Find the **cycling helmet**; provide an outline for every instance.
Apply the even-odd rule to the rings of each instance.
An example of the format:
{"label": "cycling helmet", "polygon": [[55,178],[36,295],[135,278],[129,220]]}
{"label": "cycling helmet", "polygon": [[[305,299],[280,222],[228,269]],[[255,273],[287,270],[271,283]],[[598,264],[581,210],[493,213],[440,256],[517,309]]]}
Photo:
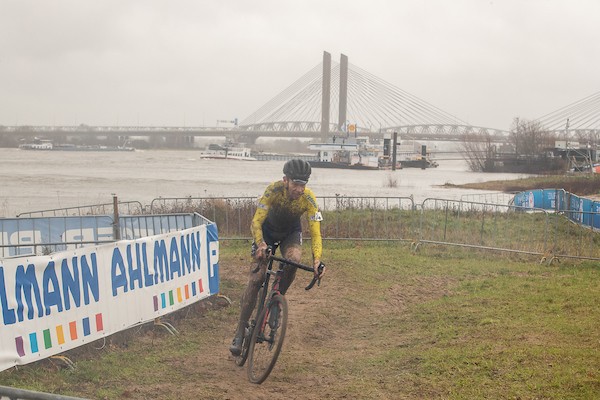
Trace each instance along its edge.
{"label": "cycling helmet", "polygon": [[303,160],[299,159],[292,159],[287,161],[284,165],[283,170],[284,175],[296,183],[305,184],[308,182],[311,172],[311,167],[309,163]]}

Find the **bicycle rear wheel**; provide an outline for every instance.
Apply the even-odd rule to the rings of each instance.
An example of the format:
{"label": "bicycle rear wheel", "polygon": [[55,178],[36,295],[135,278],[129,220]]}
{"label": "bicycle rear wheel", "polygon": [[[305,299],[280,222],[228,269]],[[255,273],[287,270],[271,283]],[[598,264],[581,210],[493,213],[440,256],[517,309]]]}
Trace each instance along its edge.
{"label": "bicycle rear wheel", "polygon": [[257,320],[257,325],[253,333],[250,343],[248,365],[248,377],[251,383],[261,384],[268,377],[276,362],[281,350],[286,331],[288,310],[286,299],[281,295],[275,295],[271,299],[261,313]]}
{"label": "bicycle rear wheel", "polygon": [[236,357],[234,361],[236,365],[240,366],[244,365],[248,357],[252,334],[255,327],[258,315],[257,315],[261,305],[260,302],[264,302],[264,287],[261,288],[258,294],[258,300],[256,306],[255,306],[249,321],[247,323],[244,333],[242,345],[242,351],[240,355]]}

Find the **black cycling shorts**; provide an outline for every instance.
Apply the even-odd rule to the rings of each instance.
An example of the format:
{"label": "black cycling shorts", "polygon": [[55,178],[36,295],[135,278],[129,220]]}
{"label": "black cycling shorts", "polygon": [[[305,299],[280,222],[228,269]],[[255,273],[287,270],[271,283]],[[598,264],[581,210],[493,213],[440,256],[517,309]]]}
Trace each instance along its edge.
{"label": "black cycling shorts", "polygon": [[[263,239],[267,245],[276,247],[280,247],[281,254],[284,254],[286,249],[291,246],[302,246],[302,232],[298,230],[289,233],[285,236],[281,237],[274,237],[265,229],[263,229]],[[257,248],[257,244],[253,241],[251,250],[251,254],[254,258]]]}

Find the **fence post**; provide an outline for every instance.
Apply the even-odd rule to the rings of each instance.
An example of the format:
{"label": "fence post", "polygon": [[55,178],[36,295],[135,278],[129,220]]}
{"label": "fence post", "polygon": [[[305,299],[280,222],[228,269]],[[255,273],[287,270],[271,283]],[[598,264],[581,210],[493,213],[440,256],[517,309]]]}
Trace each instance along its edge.
{"label": "fence post", "polygon": [[116,195],[117,194],[113,194],[113,236],[116,241],[117,241],[121,239],[120,234],[119,213],[118,206],[118,199]]}

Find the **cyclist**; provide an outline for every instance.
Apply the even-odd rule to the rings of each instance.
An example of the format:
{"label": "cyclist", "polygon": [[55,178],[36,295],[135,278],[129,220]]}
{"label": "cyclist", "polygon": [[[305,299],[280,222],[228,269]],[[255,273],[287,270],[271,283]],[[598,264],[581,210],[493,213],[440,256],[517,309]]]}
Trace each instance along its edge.
{"label": "cyclist", "polygon": [[[253,241],[251,253],[258,265],[250,272],[249,281],[241,300],[241,309],[239,323],[230,350],[233,355],[237,356],[241,353],[244,330],[256,303],[258,292],[263,281],[268,262],[266,253],[267,247],[279,242],[279,247],[284,258],[300,263],[302,239],[301,216],[306,213],[311,237],[313,263],[316,276],[322,253],[322,242],[320,228],[322,217],[317,205],[316,198],[312,190],[305,188],[311,173],[310,163],[300,159],[291,159],[284,164],[283,173],[283,179],[269,185],[260,199],[251,224],[251,230]],[[286,264],[279,288],[284,295],[294,279],[296,269]]]}

